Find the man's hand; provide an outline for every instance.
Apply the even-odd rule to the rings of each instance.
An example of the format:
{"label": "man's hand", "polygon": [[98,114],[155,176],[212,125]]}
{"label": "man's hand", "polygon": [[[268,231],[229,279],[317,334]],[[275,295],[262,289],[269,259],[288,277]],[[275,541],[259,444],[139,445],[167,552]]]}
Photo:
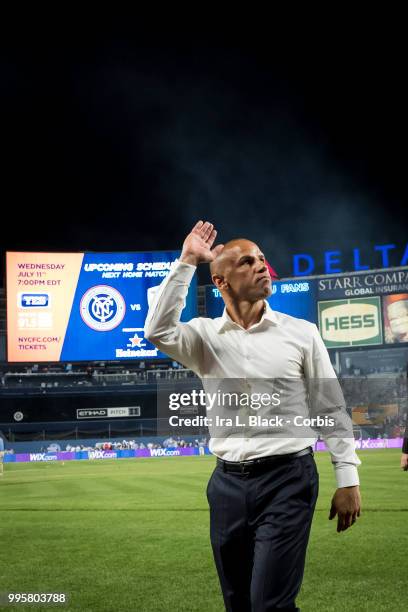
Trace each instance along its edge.
{"label": "man's hand", "polygon": [[212,223],[204,222],[200,220],[193,228],[184,241],[180,261],[181,261],[195,265],[204,262],[210,263],[212,261],[219,255],[222,250],[224,245],[219,245],[211,250],[211,248],[215,240],[217,233]]}
{"label": "man's hand", "polygon": [[401,456],[401,461],[400,463],[401,469],[405,470],[403,471],[408,471],[408,454],[404,453],[403,452]]}
{"label": "man's hand", "polygon": [[361,500],[359,486],[354,486],[350,487],[345,487],[337,489],[333,497],[329,516],[329,520],[332,520],[337,514],[338,518],[337,528],[337,532],[345,531],[354,524],[361,511]]}

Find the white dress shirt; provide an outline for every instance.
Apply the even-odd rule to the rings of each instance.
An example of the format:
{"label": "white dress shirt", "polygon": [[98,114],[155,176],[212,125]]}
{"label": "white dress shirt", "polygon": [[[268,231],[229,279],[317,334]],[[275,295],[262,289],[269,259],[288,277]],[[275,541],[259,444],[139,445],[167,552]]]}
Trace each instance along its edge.
{"label": "white dress shirt", "polygon": [[[225,308],[222,316],[214,319],[198,317],[186,323],[179,322],[191,280],[196,270],[196,266],[176,260],[170,272],[158,288],[149,309],[145,324],[145,337],[163,352],[193,371],[202,379],[203,387],[208,379],[303,379],[331,379],[336,378],[327,350],[315,324],[272,310],[266,300],[264,314],[259,322],[246,329],[231,320]],[[212,453],[221,458],[231,461],[241,461],[278,454],[294,453],[314,444],[317,439],[315,432],[310,428],[310,438],[305,436],[288,438],[277,437],[241,436],[211,437],[209,446]],[[355,452],[354,437],[328,437],[324,439],[330,452],[338,487],[359,485],[357,466],[361,463]]]}

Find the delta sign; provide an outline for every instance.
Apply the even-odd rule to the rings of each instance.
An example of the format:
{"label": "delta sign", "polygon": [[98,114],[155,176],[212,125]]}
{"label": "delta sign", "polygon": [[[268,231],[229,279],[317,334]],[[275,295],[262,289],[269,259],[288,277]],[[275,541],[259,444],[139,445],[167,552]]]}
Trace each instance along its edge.
{"label": "delta sign", "polygon": [[[293,256],[293,276],[304,276],[316,274],[316,268],[323,269],[323,274],[335,274],[347,271],[361,271],[376,268],[387,268],[395,266],[404,266],[408,265],[408,244],[400,251],[395,244],[374,245],[368,261],[364,258],[359,248],[354,248],[351,253],[344,254],[339,250],[335,250],[325,251],[322,258],[316,262],[313,256],[307,253],[297,254]],[[345,264],[348,269],[344,269]],[[393,260],[391,263],[390,256]]]}

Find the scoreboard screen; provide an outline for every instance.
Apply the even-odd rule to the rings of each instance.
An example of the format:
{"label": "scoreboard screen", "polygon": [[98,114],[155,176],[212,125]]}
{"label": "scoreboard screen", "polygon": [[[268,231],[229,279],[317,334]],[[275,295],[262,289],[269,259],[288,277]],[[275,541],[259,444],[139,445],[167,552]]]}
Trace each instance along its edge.
{"label": "scoreboard screen", "polygon": [[[168,358],[160,351],[144,338],[144,324],[150,304],[157,288],[169,272],[174,261],[179,255],[178,251],[154,252],[100,253],[46,253],[8,252],[6,256],[7,290],[7,357],[9,362],[33,362],[127,360]],[[194,275],[181,316],[183,322],[197,316],[197,279]]]}
{"label": "scoreboard screen", "polygon": [[[305,280],[272,281],[272,295],[267,299],[272,309],[295,317],[305,319],[313,323],[317,323],[316,295],[317,291],[316,281],[311,279]],[[208,317],[213,318],[221,316],[224,308],[224,303],[220,293],[214,285],[209,285],[205,287],[206,312]]]}

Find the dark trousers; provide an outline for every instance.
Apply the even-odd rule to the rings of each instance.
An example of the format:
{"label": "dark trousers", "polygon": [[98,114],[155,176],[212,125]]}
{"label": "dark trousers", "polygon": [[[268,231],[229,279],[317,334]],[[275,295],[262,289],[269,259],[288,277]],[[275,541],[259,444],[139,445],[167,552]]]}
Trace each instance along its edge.
{"label": "dark trousers", "polygon": [[318,475],[313,454],[290,459],[260,472],[248,475],[225,472],[221,466],[216,467],[208,483],[207,496],[210,507],[210,530],[212,547],[227,612],[270,612],[276,610],[296,610],[295,599],[300,589],[303,576],[306,551],[313,515],[318,493]]}

